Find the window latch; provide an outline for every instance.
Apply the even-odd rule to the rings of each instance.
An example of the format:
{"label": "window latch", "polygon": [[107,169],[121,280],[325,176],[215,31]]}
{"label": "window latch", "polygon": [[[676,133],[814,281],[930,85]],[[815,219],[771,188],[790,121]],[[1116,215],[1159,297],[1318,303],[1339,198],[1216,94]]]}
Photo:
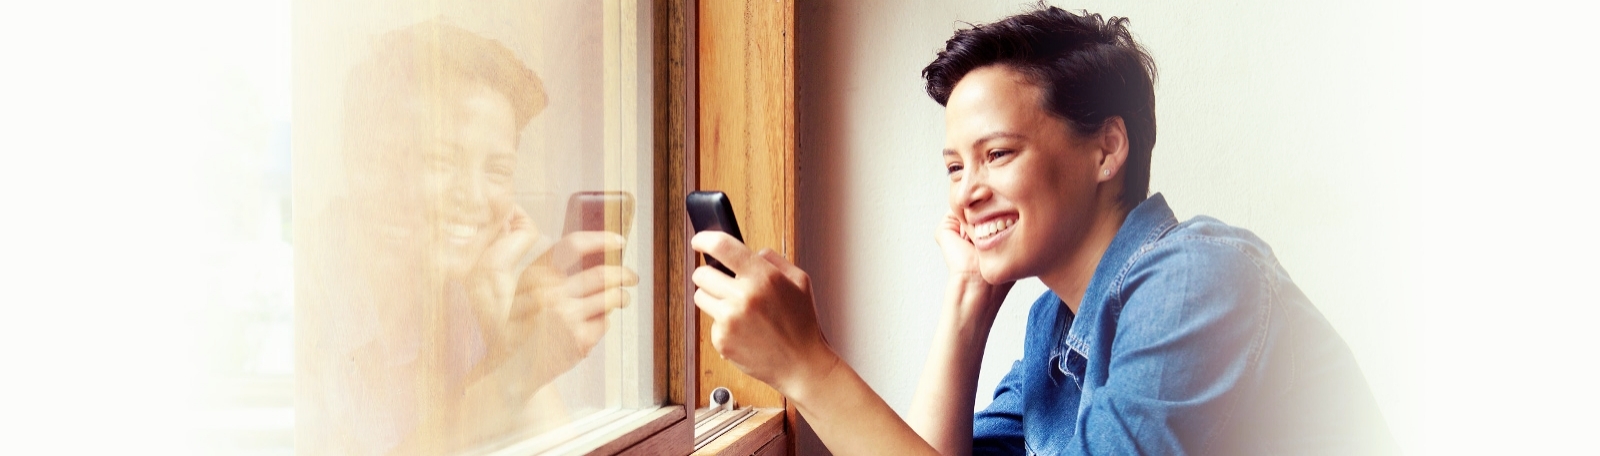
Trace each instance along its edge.
{"label": "window latch", "polygon": [[724,387],[717,387],[711,393],[709,399],[710,406],[696,410],[694,423],[695,451],[699,449],[755,414],[756,410],[750,407],[739,409],[737,403],[728,389]]}

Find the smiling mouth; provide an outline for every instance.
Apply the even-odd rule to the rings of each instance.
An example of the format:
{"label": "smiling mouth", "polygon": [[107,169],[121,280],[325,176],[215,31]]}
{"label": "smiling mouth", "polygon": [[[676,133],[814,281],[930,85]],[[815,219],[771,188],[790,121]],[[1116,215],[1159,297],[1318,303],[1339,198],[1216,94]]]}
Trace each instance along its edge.
{"label": "smiling mouth", "polygon": [[1000,233],[1005,231],[1015,224],[1017,220],[1015,217],[1000,217],[971,227],[971,233],[973,240],[978,241],[985,240],[993,237]]}
{"label": "smiling mouth", "polygon": [[476,226],[456,223],[451,223],[443,226],[443,232],[447,235],[450,242],[458,244],[465,244],[469,242],[476,236],[480,229]]}

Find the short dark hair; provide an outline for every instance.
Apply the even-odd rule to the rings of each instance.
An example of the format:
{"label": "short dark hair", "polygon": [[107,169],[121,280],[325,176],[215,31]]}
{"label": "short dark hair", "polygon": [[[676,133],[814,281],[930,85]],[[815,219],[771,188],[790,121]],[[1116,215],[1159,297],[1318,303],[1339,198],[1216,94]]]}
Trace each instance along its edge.
{"label": "short dark hair", "polygon": [[[524,128],[547,104],[547,97],[539,77],[521,61],[513,51],[498,41],[483,37],[438,19],[434,19],[386,33],[374,41],[372,57],[353,68],[346,83],[346,113],[362,113],[366,110],[392,105],[395,97],[405,94],[437,96],[439,92],[457,89],[473,83],[480,83],[506,96],[512,105],[516,130]],[[348,126],[382,120],[357,118],[346,120]]]}
{"label": "short dark hair", "polygon": [[1120,202],[1130,210],[1148,195],[1150,158],[1156,137],[1153,87],[1156,71],[1153,61],[1140,45],[1134,41],[1126,26],[1128,19],[1115,17],[1103,21],[1099,14],[1075,14],[1040,3],[1034,11],[957,31],[938,55],[923,71],[927,93],[941,105],[945,105],[956,84],[972,70],[991,65],[1004,65],[1017,71],[1043,89],[1043,108],[1073,127],[1080,134],[1091,134],[1102,128],[1111,117],[1121,117],[1126,127],[1129,145],[1129,156],[1123,168],[1124,180]]}

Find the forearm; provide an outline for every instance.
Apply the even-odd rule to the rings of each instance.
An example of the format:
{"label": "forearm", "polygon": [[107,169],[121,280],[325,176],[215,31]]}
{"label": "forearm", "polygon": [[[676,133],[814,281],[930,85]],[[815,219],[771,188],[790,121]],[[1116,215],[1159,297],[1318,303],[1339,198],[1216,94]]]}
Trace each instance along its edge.
{"label": "forearm", "polygon": [[986,341],[999,307],[997,300],[1003,299],[1005,290],[998,290],[980,281],[957,279],[951,281],[947,294],[946,303],[915,394],[908,422],[921,436],[941,453],[947,455],[963,455],[971,453],[973,410],[978,376]]}
{"label": "forearm", "polygon": [[938,454],[870,388],[848,364],[834,356],[833,366],[817,380],[785,392],[819,437],[832,453],[838,455],[878,455],[882,454],[929,455]]}

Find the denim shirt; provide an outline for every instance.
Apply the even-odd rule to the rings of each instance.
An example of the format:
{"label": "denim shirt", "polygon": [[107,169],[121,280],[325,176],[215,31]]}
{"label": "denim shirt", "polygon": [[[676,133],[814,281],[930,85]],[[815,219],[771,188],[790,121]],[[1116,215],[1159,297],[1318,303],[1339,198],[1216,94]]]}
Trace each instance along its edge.
{"label": "denim shirt", "polygon": [[995,390],[993,403],[974,417],[974,454],[1368,454],[1393,452],[1392,441],[1365,380],[1346,344],[1290,279],[1264,242],[1249,232],[1203,216],[1179,224],[1159,193],[1132,210],[1099,262],[1075,316],[1054,292],[1044,293],[1030,309],[1023,355]]}

